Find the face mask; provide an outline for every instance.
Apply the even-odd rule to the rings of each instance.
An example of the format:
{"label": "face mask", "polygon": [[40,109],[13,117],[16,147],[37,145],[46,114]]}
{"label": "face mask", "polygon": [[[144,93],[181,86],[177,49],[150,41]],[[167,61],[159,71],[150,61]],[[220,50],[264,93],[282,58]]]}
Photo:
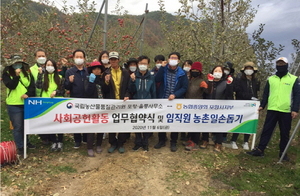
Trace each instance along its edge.
{"label": "face mask", "polygon": [[284,65],[282,66],[276,66],[277,72],[282,73],[284,73],[288,71],[288,65]]}
{"label": "face mask", "polygon": [[156,64],[157,69],[159,69],[162,65],[163,64]]}
{"label": "face mask", "polygon": [[75,59],[74,60],[75,65],[82,65],[84,63],[84,59],[77,58]]}
{"label": "face mask", "polygon": [[169,65],[172,66],[177,66],[178,62],[178,60],[169,60]]}
{"label": "face mask", "polygon": [[55,70],[54,66],[46,66],[46,71],[51,74],[51,72],[52,74]]}
{"label": "face mask", "polygon": [[187,72],[189,72],[191,68],[189,67],[184,67],[183,70]]}
{"label": "face mask", "polygon": [[230,73],[230,71],[226,70],[224,70],[224,73],[227,75],[231,74]]}
{"label": "face mask", "polygon": [[147,69],[147,65],[137,65],[139,66],[139,70],[142,71],[146,71]]}
{"label": "face mask", "polygon": [[201,75],[200,74],[199,72],[198,72],[191,72],[191,76],[195,78]]}
{"label": "face mask", "polygon": [[46,60],[46,58],[44,57],[40,57],[37,59],[37,63],[42,65],[45,64]]}
{"label": "face mask", "polygon": [[214,73],[213,74],[214,78],[219,79],[221,79],[222,75],[222,73],[216,72]]}
{"label": "face mask", "polygon": [[248,75],[249,76],[253,74],[255,72],[252,70],[244,70],[245,75]]}
{"label": "face mask", "polygon": [[13,69],[17,70],[15,69],[21,69],[22,67],[22,63],[16,63],[18,64],[14,64],[12,65]]}
{"label": "face mask", "polygon": [[108,64],[109,60],[110,59],[103,59],[101,60],[103,64]]}
{"label": "face mask", "polygon": [[131,72],[135,72],[137,68],[137,67],[134,66],[130,66],[129,69]]}

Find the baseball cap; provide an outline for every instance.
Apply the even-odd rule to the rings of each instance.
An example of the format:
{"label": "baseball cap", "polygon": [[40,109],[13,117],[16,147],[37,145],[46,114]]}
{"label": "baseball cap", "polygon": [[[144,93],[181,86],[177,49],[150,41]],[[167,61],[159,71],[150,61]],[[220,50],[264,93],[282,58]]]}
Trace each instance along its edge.
{"label": "baseball cap", "polygon": [[118,52],[112,51],[114,52],[110,52],[109,55],[109,59],[114,58],[120,59],[119,58],[119,56]]}
{"label": "baseball cap", "polygon": [[286,57],[281,57],[277,59],[276,62],[281,61],[279,60],[286,62],[284,63],[288,63],[288,61]]}
{"label": "baseball cap", "polygon": [[11,55],[11,56],[9,60],[8,65],[10,66],[16,63],[22,63],[28,65],[25,61],[24,63],[22,56],[18,54],[15,54]]}

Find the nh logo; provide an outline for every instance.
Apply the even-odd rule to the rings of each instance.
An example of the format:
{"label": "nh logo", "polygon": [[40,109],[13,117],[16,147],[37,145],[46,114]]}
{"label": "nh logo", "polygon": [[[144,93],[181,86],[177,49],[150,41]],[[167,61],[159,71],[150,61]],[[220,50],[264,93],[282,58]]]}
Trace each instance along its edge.
{"label": "nh logo", "polygon": [[30,105],[42,105],[42,100],[29,100],[28,103]]}

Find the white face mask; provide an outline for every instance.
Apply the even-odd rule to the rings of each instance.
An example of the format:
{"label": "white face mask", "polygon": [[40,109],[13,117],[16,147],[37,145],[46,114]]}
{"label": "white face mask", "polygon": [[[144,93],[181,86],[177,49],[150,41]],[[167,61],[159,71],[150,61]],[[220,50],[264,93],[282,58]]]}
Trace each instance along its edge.
{"label": "white face mask", "polygon": [[101,60],[103,64],[108,64],[109,60],[110,59],[103,59]]}
{"label": "white face mask", "polygon": [[222,75],[222,73],[216,72],[214,73],[213,74],[214,78],[219,79],[221,79]]}
{"label": "white face mask", "polygon": [[137,65],[139,66],[139,70],[142,71],[146,71],[147,69],[147,65]]}
{"label": "white face mask", "polygon": [[46,57],[38,57],[40,58],[36,58],[38,59],[36,60],[38,64],[42,65],[45,64],[46,60]]}
{"label": "white face mask", "polygon": [[129,69],[131,72],[135,72],[137,68],[136,66],[130,66]]}
{"label": "white face mask", "polygon": [[84,59],[78,58],[74,59],[75,66],[76,65],[82,65],[84,63]]}
{"label": "white face mask", "polygon": [[163,64],[156,64],[157,69],[159,69],[162,65]]}
{"label": "white face mask", "polygon": [[226,70],[224,70],[224,73],[227,75],[231,74],[230,73],[230,71]]}
{"label": "white face mask", "polygon": [[244,73],[249,76],[253,74],[255,72],[252,70],[244,70]]}
{"label": "white face mask", "polygon": [[169,60],[169,65],[172,66],[177,66],[178,62],[178,60],[171,60],[173,59]]}
{"label": "white face mask", "polygon": [[52,74],[55,70],[54,66],[46,66],[46,71],[51,74],[51,72]]}
{"label": "white face mask", "polygon": [[187,72],[189,72],[191,68],[189,67],[184,67],[183,70]]}

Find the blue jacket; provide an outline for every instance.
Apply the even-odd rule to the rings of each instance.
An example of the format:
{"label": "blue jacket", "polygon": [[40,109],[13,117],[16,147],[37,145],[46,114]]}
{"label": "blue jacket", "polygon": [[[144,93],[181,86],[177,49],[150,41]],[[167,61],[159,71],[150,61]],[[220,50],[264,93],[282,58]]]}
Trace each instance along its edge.
{"label": "blue jacket", "polygon": [[[187,76],[185,72],[181,67],[177,67],[174,92],[175,98],[184,98],[184,96],[188,88],[188,80]],[[155,81],[160,83],[160,85],[158,89],[157,90],[157,98],[163,98],[166,88],[167,79],[167,75],[169,64],[168,64],[164,67],[160,67],[156,75],[155,76]]]}
{"label": "blue jacket", "polygon": [[[70,97],[81,98],[86,98],[86,93],[85,95],[86,90],[85,88],[86,80],[88,80],[88,73],[86,68],[82,68],[84,69],[80,71],[75,65],[74,67],[73,67],[66,71],[65,77],[65,81],[64,83],[65,89],[70,90]],[[70,75],[74,75],[74,81],[72,84],[69,80],[69,76],[72,76]]]}
{"label": "blue jacket", "polygon": [[156,88],[155,79],[153,75],[151,75],[150,71],[147,71],[145,75],[144,76],[138,71],[135,73],[136,77],[135,81],[130,80],[130,84],[129,89],[130,93],[133,95],[133,99],[152,99],[156,98]]}

